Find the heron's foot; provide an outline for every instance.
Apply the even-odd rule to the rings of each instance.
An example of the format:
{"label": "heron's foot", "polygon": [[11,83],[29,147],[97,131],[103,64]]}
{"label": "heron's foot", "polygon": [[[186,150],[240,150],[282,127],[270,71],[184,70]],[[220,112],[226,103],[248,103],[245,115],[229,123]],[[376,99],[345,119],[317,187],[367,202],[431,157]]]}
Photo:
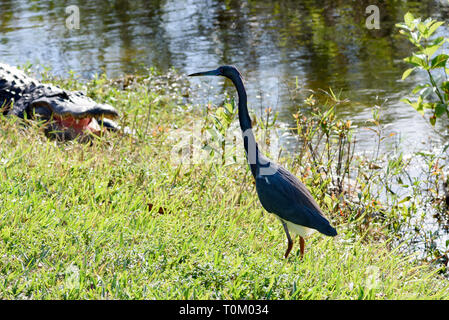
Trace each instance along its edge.
{"label": "heron's foot", "polygon": [[292,249],[293,245],[293,241],[288,241],[288,246],[284,256],[285,259],[287,259],[289,254]]}
{"label": "heron's foot", "polygon": [[304,238],[300,236],[300,254],[301,254],[300,258],[302,259],[304,255],[305,249],[305,242]]}

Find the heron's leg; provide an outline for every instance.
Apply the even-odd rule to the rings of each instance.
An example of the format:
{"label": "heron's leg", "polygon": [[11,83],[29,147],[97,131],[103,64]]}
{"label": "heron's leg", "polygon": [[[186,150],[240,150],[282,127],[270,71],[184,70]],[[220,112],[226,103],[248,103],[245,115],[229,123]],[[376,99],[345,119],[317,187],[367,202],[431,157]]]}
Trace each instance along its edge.
{"label": "heron's leg", "polygon": [[300,236],[300,247],[301,259],[304,256],[305,242],[304,238]]}
{"label": "heron's leg", "polygon": [[286,223],[282,221],[282,224],[284,228],[284,230],[286,234],[288,242],[288,246],[285,255],[284,254],[285,259],[287,258],[293,246],[293,242],[290,236]]}

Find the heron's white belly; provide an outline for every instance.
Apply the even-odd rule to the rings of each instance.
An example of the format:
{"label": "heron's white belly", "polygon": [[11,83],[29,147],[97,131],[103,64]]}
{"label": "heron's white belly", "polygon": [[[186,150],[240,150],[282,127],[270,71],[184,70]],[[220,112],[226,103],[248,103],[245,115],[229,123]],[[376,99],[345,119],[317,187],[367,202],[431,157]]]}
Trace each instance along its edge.
{"label": "heron's white belly", "polygon": [[275,215],[278,219],[286,223],[287,227],[289,231],[302,237],[305,237],[312,234],[316,230],[307,227],[296,224],[293,223],[280,218],[279,216]]}

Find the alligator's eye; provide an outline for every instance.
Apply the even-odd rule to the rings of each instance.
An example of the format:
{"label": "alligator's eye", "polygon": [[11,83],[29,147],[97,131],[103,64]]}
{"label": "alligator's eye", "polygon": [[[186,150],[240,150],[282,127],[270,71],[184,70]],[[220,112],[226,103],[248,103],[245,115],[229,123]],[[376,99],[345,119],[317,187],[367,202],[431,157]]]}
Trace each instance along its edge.
{"label": "alligator's eye", "polygon": [[52,114],[52,110],[50,105],[48,102],[44,101],[39,101],[37,102],[32,102],[27,110],[27,114],[32,118],[36,117],[39,118],[50,119]]}
{"label": "alligator's eye", "polygon": [[59,97],[63,99],[68,100],[69,98],[68,94],[64,91],[59,94],[58,95]]}

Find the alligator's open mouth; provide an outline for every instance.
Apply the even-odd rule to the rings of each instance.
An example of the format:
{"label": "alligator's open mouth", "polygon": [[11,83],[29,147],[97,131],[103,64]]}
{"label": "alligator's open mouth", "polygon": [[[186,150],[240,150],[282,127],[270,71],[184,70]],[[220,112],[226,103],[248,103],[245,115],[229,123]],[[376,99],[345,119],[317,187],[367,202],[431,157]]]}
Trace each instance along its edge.
{"label": "alligator's open mouth", "polygon": [[95,117],[76,118],[70,115],[61,116],[53,113],[52,116],[48,121],[45,131],[47,136],[61,140],[71,140],[76,138],[80,138],[84,141],[88,137],[92,135],[100,136],[108,130],[116,130],[116,123],[106,118],[101,118],[97,120]]}
{"label": "alligator's open mouth", "polygon": [[79,119],[72,116],[61,117],[57,115],[53,115],[53,119],[57,124],[60,129],[64,131],[68,129],[71,129],[75,131],[75,133],[80,134],[88,133],[99,134],[102,132],[102,129],[95,118],[89,117]]}
{"label": "alligator's open mouth", "polygon": [[62,140],[71,140],[78,137],[83,139],[93,134],[99,136],[108,130],[117,131],[117,124],[113,121],[103,116],[101,117],[94,117],[88,116],[80,118],[69,115],[62,116],[54,113],[52,113],[51,118],[48,119],[48,124],[45,131],[48,136]]}
{"label": "alligator's open mouth", "polygon": [[97,104],[92,100],[78,93],[74,93],[64,99],[60,99],[60,97],[44,97],[33,102],[30,106],[29,111],[32,117],[37,117],[49,121],[46,131],[48,135],[66,140],[70,140],[80,136],[85,136],[91,134],[99,135],[106,130],[117,130],[117,125],[111,119],[118,117],[117,111],[111,106],[107,104]]}

